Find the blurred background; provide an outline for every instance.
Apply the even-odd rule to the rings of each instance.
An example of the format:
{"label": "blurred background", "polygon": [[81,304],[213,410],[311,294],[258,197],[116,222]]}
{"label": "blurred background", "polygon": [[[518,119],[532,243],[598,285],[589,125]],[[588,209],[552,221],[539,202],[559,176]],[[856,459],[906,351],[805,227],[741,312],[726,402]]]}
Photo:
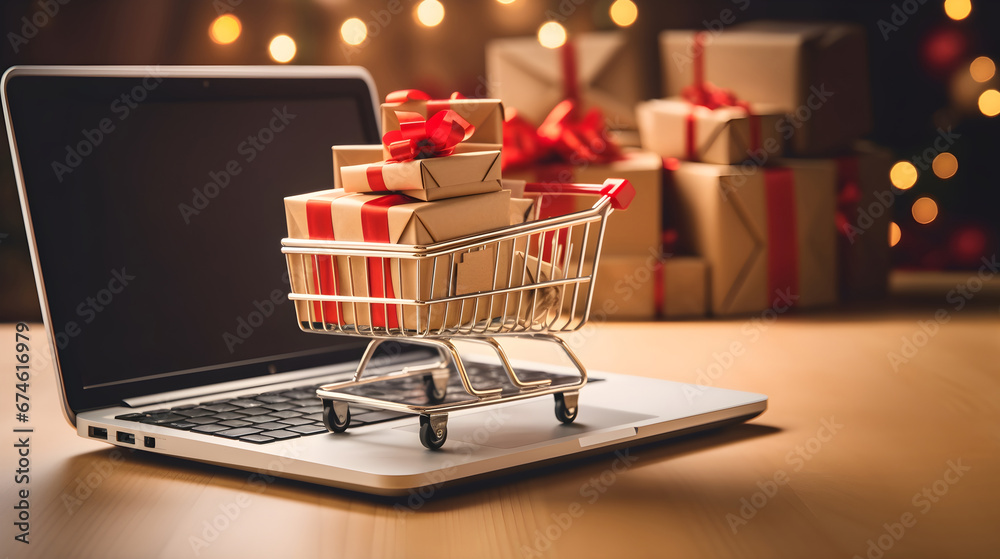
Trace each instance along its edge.
{"label": "blurred background", "polygon": [[[253,64],[362,65],[373,74],[380,94],[403,88],[421,88],[437,98],[458,90],[471,97],[486,96],[485,46],[492,38],[536,35],[544,23],[556,20],[570,36],[588,31],[625,29],[631,55],[640,63],[643,98],[663,96],[658,34],[665,29],[713,29],[723,13],[731,14],[734,24],[761,19],[853,22],[863,27],[867,35],[874,122],[869,139],[892,150],[896,164],[890,177],[898,191],[890,237],[893,267],[911,269],[978,269],[982,255],[995,254],[998,244],[998,183],[995,171],[1000,97],[994,61],[999,55],[996,21],[1000,21],[1000,2],[957,0],[785,0],[280,0],[270,1],[224,0],[49,0],[5,1],[0,9],[0,29],[5,34],[0,56],[3,69],[20,64],[97,64],[176,65]],[[37,319],[38,309],[10,158],[5,154],[0,162],[0,321]],[[944,154],[925,165],[913,162],[948,128],[961,136]]]}

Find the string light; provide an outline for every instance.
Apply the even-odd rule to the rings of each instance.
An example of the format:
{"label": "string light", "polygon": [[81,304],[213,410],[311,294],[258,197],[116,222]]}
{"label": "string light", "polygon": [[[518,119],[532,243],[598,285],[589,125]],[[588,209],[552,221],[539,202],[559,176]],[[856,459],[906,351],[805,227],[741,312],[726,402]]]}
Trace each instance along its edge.
{"label": "string light", "polygon": [[890,222],[889,229],[889,241],[890,247],[896,246],[899,242],[901,238],[901,230],[899,226],[894,222]]}
{"label": "string light", "polygon": [[508,4],[512,4],[515,0],[496,0],[501,4],[508,5]]}
{"label": "string light", "polygon": [[434,27],[441,23],[444,17],[444,7],[439,0],[423,0],[417,5],[416,12],[416,16],[419,23],[427,27]]}
{"label": "string light", "polygon": [[541,26],[538,31],[538,39],[541,45],[547,48],[553,49],[561,47],[567,41],[567,33],[564,27],[556,21],[549,21]]}
{"label": "string light", "polygon": [[955,175],[958,169],[958,162],[956,157],[950,153],[945,152],[937,155],[932,162],[932,168],[934,173],[938,178],[947,179]]}
{"label": "string light", "polygon": [[944,9],[948,17],[956,21],[964,19],[970,14],[972,9],[971,0],[945,0],[944,5]]}
{"label": "string light", "polygon": [[638,10],[636,4],[631,0],[615,0],[611,6],[609,11],[612,21],[617,25],[621,27],[627,27],[631,25],[636,21],[638,14]]}
{"label": "string light", "polygon": [[914,220],[921,224],[929,224],[938,216],[938,206],[930,197],[921,197],[915,201],[911,209]]}
{"label": "string light", "polygon": [[345,20],[340,29],[341,36],[345,43],[356,46],[364,42],[367,37],[367,26],[361,19],[354,17]]}
{"label": "string light", "polygon": [[985,116],[992,117],[1000,114],[1000,92],[995,89],[988,89],[981,94],[978,100],[978,105],[980,110]]}
{"label": "string light", "polygon": [[994,62],[988,57],[984,56],[980,56],[974,60],[970,65],[970,73],[973,79],[977,82],[983,83],[993,78],[996,70]]}
{"label": "string light", "polygon": [[913,164],[906,161],[901,161],[894,164],[890,171],[890,179],[892,183],[897,189],[906,190],[912,187],[916,182],[918,174],[917,170]]}
{"label": "string light", "polygon": [[241,35],[241,22],[237,17],[231,14],[225,14],[216,18],[209,27],[209,35],[212,41],[218,44],[229,44],[235,41]]}
{"label": "string light", "polygon": [[269,45],[269,53],[273,60],[280,63],[286,63],[292,60],[296,53],[296,46],[294,40],[288,35],[283,34],[277,36],[272,39]]}

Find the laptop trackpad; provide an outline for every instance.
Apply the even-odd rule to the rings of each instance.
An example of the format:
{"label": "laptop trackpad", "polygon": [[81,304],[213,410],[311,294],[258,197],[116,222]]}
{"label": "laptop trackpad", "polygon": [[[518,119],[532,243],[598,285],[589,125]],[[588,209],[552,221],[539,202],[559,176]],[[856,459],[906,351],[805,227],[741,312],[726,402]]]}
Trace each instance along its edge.
{"label": "laptop trackpad", "polygon": [[[541,398],[537,400],[518,405],[493,408],[474,413],[450,417],[448,423],[448,441],[457,441],[503,449],[509,449],[567,438],[587,438],[588,433],[631,424],[644,420],[651,419],[655,416],[582,404],[577,419],[570,425],[561,424],[554,415],[552,398]],[[413,424],[397,428],[415,433],[419,431],[419,426]],[[622,429],[621,439],[635,434],[634,429]],[[619,437],[613,435],[610,441]],[[587,445],[581,440],[582,447]]]}

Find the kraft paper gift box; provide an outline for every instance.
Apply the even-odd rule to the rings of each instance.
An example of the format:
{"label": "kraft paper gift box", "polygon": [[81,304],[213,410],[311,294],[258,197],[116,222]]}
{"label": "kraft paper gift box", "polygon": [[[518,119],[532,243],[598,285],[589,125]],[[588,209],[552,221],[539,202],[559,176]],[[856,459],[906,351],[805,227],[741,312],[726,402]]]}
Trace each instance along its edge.
{"label": "kraft paper gift box", "polygon": [[836,209],[836,171],[831,161],[801,162],[793,168],[782,167],[726,166],[697,163],[682,163],[670,173],[669,206],[681,239],[689,251],[705,258],[711,270],[710,308],[715,315],[758,312],[768,309],[783,312],[791,307],[808,307],[832,304],[837,300],[836,234],[834,214]]}
{"label": "kraft paper gift box", "polygon": [[[505,179],[518,179],[534,182],[603,184],[607,178],[622,178],[628,180],[636,190],[636,200],[626,211],[614,211],[607,221],[602,251],[604,255],[646,255],[651,250],[658,255],[660,248],[662,213],[661,207],[662,159],[657,155],[649,152],[634,150],[625,150],[621,159],[607,163],[598,163],[573,166],[562,164],[541,165],[510,170],[504,173]],[[593,196],[570,196],[546,195],[537,201],[541,218],[556,216],[589,209],[598,199]],[[588,242],[588,247],[593,247],[594,243]]]}
{"label": "kraft paper gift box", "polygon": [[865,31],[859,26],[835,23],[805,23],[757,21],[731,27],[719,33],[672,30],[661,32],[660,41],[667,96],[677,96],[684,87],[692,83],[698,58],[695,37],[696,33],[702,33],[704,48],[701,58],[704,70],[704,79],[719,87],[731,89],[749,103],[772,103],[788,115],[778,123],[778,129],[789,143],[789,149],[797,156],[825,156],[848,147],[871,129],[871,106]]}
{"label": "kraft paper gift box", "polygon": [[369,145],[346,145],[332,146],[333,171],[334,175],[334,188],[343,188],[341,172],[342,167],[375,163],[382,161],[384,156],[382,144],[373,144]]}
{"label": "kraft paper gift box", "polygon": [[737,164],[760,154],[763,149],[766,157],[781,156],[784,148],[784,139],[775,126],[782,117],[781,112],[767,104],[756,104],[751,107],[752,114],[740,107],[721,107],[714,109],[693,104],[681,98],[671,98],[642,102],[636,108],[640,136],[643,148],[664,157],[718,164]]}
{"label": "kraft paper gift box", "polygon": [[[892,218],[892,186],[888,178],[893,161],[890,152],[868,142],[858,142],[849,154],[826,160],[833,163],[836,169],[837,203],[836,221],[840,294],[845,299],[871,299],[886,296],[891,262],[888,240],[889,224]],[[802,163],[812,164],[814,160],[787,159],[779,160],[780,165],[794,167]]]}
{"label": "kraft paper gift box", "polygon": [[[476,128],[468,140],[457,145],[455,153],[462,153],[474,151],[488,151],[501,149],[504,117],[504,107],[499,99],[455,99],[433,100],[408,98],[401,102],[386,102],[381,105],[382,126],[383,134],[393,130],[400,130],[400,124],[395,111],[418,113],[425,118],[429,118],[439,111],[449,109],[454,111]],[[382,159],[387,159],[389,155],[386,149]],[[390,94],[387,98],[392,98],[394,94]],[[400,98],[411,96],[400,95]]]}
{"label": "kraft paper gift box", "polygon": [[[347,194],[331,201],[330,210],[337,240],[423,246],[504,227],[509,224],[510,192],[500,191],[425,202],[402,195]],[[389,259],[349,257],[349,285],[353,286],[352,295],[423,300],[486,291],[493,289],[493,278],[478,273],[483,263],[497,261],[501,270],[510,264],[513,246],[502,245],[481,249],[489,253],[481,259],[465,254],[450,265],[447,258],[433,260],[400,260],[397,267]],[[346,323],[366,327],[421,329],[462,324],[491,318],[493,311],[489,297],[481,297],[464,305],[436,303],[421,308],[411,305],[343,306]],[[449,284],[449,278],[454,278],[454,284]]]}
{"label": "kraft paper gift box", "polygon": [[[554,107],[562,100],[574,97],[573,91],[578,91],[583,108],[600,107],[611,129],[635,129],[634,105],[642,99],[638,58],[631,53],[624,32],[596,32],[579,34],[558,49],[550,49],[542,46],[534,36],[492,40],[486,47],[486,66],[490,95],[502,99],[507,106],[515,108],[526,119],[536,125],[540,124]],[[576,83],[567,84],[565,80],[567,55],[575,59]]]}
{"label": "kraft paper gift box", "polygon": [[601,314],[606,320],[643,320],[705,317],[708,310],[708,265],[702,257],[675,257],[663,258],[652,255],[642,256],[607,256],[600,259],[592,300],[592,312]]}
{"label": "kraft paper gift box", "polygon": [[367,192],[385,193],[397,192],[425,201],[497,191],[501,189],[500,178],[500,151],[466,153],[396,162],[390,161],[340,167],[342,185],[345,190],[352,193]]}

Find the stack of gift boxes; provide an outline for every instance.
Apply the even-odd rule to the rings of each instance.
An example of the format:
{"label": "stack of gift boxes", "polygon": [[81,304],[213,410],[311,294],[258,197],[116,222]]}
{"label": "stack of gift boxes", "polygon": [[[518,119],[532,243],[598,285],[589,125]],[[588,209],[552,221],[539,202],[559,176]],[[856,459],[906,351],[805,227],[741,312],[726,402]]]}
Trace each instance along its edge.
{"label": "stack of gift boxes", "polygon": [[[717,32],[665,31],[660,39],[667,98],[634,104],[634,113],[622,107],[635,99],[637,75],[619,33],[584,34],[556,49],[545,49],[532,38],[495,40],[487,49],[488,82],[517,116],[508,118],[506,140],[519,154],[505,175],[534,180],[598,182],[609,176],[626,176],[636,188],[638,198],[628,212],[613,215],[601,260],[592,309],[606,312],[609,319],[726,315],[829,305],[844,299],[876,297],[885,292],[888,274],[888,229],[890,209],[881,205],[888,189],[889,154],[858,141],[870,128],[871,112],[864,30],[849,25],[753,22]],[[568,134],[576,143],[561,157],[531,155],[530,130],[537,125],[537,135]],[[599,142],[578,141],[580,127],[590,133],[603,132],[604,153],[590,153]],[[642,150],[618,149],[613,140],[631,137],[637,127]],[[603,109],[612,132],[590,124],[593,108]],[[568,100],[578,114],[560,120],[557,108]]]}
{"label": "stack of gift boxes", "polygon": [[[503,108],[498,100],[457,98],[434,101],[418,90],[392,92],[382,106],[383,145],[333,146],[334,189],[285,198],[289,238],[298,239],[352,241],[414,245],[427,245],[521,223],[528,219],[533,202],[500,181]],[[392,266],[387,258],[324,256],[289,260],[293,292],[331,295],[428,300],[458,294],[475,293],[494,289],[494,274],[482,272],[497,265],[506,270],[532,256],[509,251],[499,257],[481,250],[463,254],[452,269],[432,270],[433,266],[450,265],[442,259],[432,264],[405,259]],[[323,328],[328,324],[381,328],[437,328],[500,317],[506,310],[494,303],[443,306],[354,305],[345,303],[296,301],[299,320]],[[431,280],[433,276],[455,278],[453,283]]]}

